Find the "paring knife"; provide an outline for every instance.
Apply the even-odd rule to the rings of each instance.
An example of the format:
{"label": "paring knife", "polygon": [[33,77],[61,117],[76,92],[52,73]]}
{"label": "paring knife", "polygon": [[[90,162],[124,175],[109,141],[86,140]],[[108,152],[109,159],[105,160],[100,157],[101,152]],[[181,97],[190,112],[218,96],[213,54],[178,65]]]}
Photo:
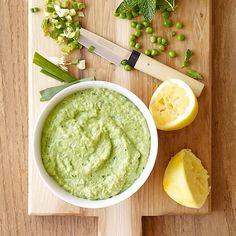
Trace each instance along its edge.
{"label": "paring knife", "polygon": [[127,59],[129,64],[136,69],[154,77],[162,81],[172,78],[176,78],[182,80],[188,84],[192,89],[195,95],[199,97],[204,87],[204,84],[198,81],[191,78],[184,74],[145,55],[134,50],[132,52],[117,45],[83,28],[80,28],[80,35],[78,40],[80,44],[81,44],[87,48],[93,46],[95,47],[94,52],[98,55],[104,58],[110,62],[118,66],[121,66],[121,60]]}

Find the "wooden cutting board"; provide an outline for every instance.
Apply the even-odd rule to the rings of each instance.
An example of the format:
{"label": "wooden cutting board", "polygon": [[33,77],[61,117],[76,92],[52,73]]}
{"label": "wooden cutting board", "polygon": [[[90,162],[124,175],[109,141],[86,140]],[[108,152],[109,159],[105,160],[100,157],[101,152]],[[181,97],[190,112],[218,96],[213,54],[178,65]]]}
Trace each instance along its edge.
{"label": "wooden cutting board", "polygon": [[[179,20],[184,22],[184,29],[177,31],[186,34],[186,41],[180,42],[175,38],[170,38],[167,33],[176,28],[169,29],[162,26],[162,20],[159,12],[153,22],[156,35],[165,36],[170,39],[170,48],[176,50],[178,57],[172,60],[164,53],[156,58],[160,61],[181,71],[181,66],[183,59],[183,54],[188,48],[193,50],[192,67],[203,74],[205,87],[199,101],[199,113],[193,124],[181,130],[172,132],[159,132],[159,147],[157,160],[154,170],[146,183],[134,196],[116,206],[98,210],[84,209],[72,206],[60,200],[48,191],[41,180],[34,165],[31,146],[33,129],[39,113],[46,104],[39,101],[39,90],[58,84],[58,82],[39,73],[39,68],[31,63],[33,52],[37,51],[45,56],[61,56],[58,45],[52,40],[43,36],[41,28],[41,23],[43,16],[43,11],[33,14],[29,12],[29,188],[28,209],[29,215],[64,215],[73,214],[85,216],[99,216],[98,234],[103,236],[114,235],[141,235],[141,216],[154,216],[168,214],[191,214],[206,213],[210,211],[210,196],[203,207],[199,210],[187,208],[179,205],[170,199],[163,190],[162,185],[163,174],[168,162],[173,155],[183,148],[190,148],[202,161],[207,170],[211,173],[211,54],[211,0],[192,1],[186,0],[178,0],[178,8],[172,15],[173,22]],[[81,57],[87,59],[87,69],[83,72],[78,72],[74,67],[69,70],[78,78],[95,75],[97,79],[116,83],[129,89],[142,99],[147,106],[153,93],[160,82],[138,71],[126,72],[122,68],[118,68],[94,54],[90,54],[85,50],[74,52],[70,57]],[[113,12],[120,1],[100,0],[86,1],[87,5],[85,12],[85,17],[82,22],[84,27],[122,46],[127,48],[131,29],[129,20],[122,20],[113,16]],[[148,37],[145,33],[141,39],[142,45],[146,48],[152,47]],[[31,0],[31,6],[44,7],[36,0]]]}

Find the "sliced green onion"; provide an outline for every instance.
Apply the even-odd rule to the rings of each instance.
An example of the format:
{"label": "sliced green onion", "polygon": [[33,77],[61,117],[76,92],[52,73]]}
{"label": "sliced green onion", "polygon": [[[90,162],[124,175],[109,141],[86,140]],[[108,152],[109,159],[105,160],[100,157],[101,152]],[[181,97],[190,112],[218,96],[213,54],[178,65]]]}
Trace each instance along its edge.
{"label": "sliced green onion", "polygon": [[80,10],[84,9],[86,6],[86,4],[85,3],[77,2],[78,8]]}
{"label": "sliced green onion", "polygon": [[76,66],[79,70],[83,70],[86,69],[86,61],[84,60],[80,60],[78,64]]}
{"label": "sliced green onion", "polygon": [[60,50],[65,54],[69,54],[72,50],[82,47],[77,41],[79,36],[80,26],[79,22],[78,17],[83,17],[84,15],[82,11],[86,6],[85,4],[80,2],[76,0],[45,0],[45,16],[42,23],[43,32],[44,32],[46,36],[49,36],[55,40],[58,44],[65,43],[65,46]]}
{"label": "sliced green onion", "polygon": [[36,7],[32,8],[31,7],[31,12],[34,13],[36,13],[40,11],[40,8]]}
{"label": "sliced green onion", "polygon": [[77,41],[73,41],[73,42],[68,43],[68,45],[67,45],[61,49],[62,52],[66,54],[67,54],[73,50],[77,48],[79,48],[78,45],[79,43]]}
{"label": "sliced green onion", "polygon": [[58,78],[59,78],[65,82],[71,82],[77,80],[72,76],[68,74],[68,73],[61,69],[57,66],[39,54],[40,53],[35,52],[33,59],[33,63],[39,66],[46,71]]}
{"label": "sliced green onion", "polygon": [[76,14],[76,13],[75,9],[70,9],[69,12],[70,16],[75,16]]}
{"label": "sliced green onion", "polygon": [[47,8],[46,6],[46,12],[47,12],[51,13],[55,11],[56,10],[52,7],[48,6]]}
{"label": "sliced green onion", "polygon": [[67,0],[62,1],[60,2],[60,6],[63,8],[67,8],[69,5],[69,1]]}
{"label": "sliced green onion", "polygon": [[80,61],[80,59],[73,59],[71,62],[72,65],[77,65]]}
{"label": "sliced green onion", "polygon": [[95,48],[94,46],[90,46],[88,49],[89,52],[92,53],[94,52]]}
{"label": "sliced green onion", "polygon": [[72,82],[57,86],[48,88],[40,91],[40,95],[41,95],[40,101],[49,101],[51,98],[64,89],[72,85],[82,82],[95,80],[97,79],[93,76],[94,77],[88,77],[83,79],[77,80]]}
{"label": "sliced green onion", "polygon": [[41,69],[40,72],[48,76],[61,82],[64,82],[62,79],[50,73],[44,69]]}

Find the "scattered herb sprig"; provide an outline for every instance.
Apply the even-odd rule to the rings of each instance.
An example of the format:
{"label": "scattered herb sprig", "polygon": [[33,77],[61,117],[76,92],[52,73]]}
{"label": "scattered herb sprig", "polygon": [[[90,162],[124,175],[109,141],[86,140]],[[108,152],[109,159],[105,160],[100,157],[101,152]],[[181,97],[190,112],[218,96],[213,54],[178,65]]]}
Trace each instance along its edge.
{"label": "scattered herb sprig", "polygon": [[187,70],[186,74],[194,79],[198,80],[202,80],[203,78],[203,77],[200,73],[195,70],[191,69],[190,69],[188,70]]}
{"label": "scattered herb sprig", "polygon": [[[190,61],[193,55],[193,54],[192,50],[188,49],[185,53],[184,61],[182,67],[182,68],[189,67],[191,65],[191,61]],[[196,79],[197,80],[202,80],[203,78],[203,77],[200,73],[195,70],[189,68],[186,73],[186,74],[192,78]]]}
{"label": "scattered herb sprig", "polygon": [[185,53],[184,60],[182,67],[183,68],[189,66],[191,64],[190,60],[193,55],[193,54],[192,50],[188,49]]}

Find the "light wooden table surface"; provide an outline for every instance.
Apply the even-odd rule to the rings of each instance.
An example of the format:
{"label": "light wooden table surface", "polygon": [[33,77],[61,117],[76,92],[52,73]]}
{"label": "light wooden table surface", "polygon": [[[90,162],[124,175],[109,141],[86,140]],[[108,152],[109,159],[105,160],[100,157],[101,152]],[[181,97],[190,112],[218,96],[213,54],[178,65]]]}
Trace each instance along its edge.
{"label": "light wooden table surface", "polygon": [[[27,1],[1,0],[0,17],[0,108],[0,236],[16,235],[71,236],[75,235],[88,236],[96,235],[97,229],[97,218],[85,218],[72,216],[66,217],[27,217],[27,113]],[[236,0],[213,0],[213,35],[212,39],[213,51],[213,147],[212,157],[213,161],[212,172],[212,207],[213,211],[210,215],[194,216],[175,216],[147,217],[143,218],[143,235],[170,235],[187,236],[212,235],[217,236],[236,235],[236,154],[236,37]]]}

